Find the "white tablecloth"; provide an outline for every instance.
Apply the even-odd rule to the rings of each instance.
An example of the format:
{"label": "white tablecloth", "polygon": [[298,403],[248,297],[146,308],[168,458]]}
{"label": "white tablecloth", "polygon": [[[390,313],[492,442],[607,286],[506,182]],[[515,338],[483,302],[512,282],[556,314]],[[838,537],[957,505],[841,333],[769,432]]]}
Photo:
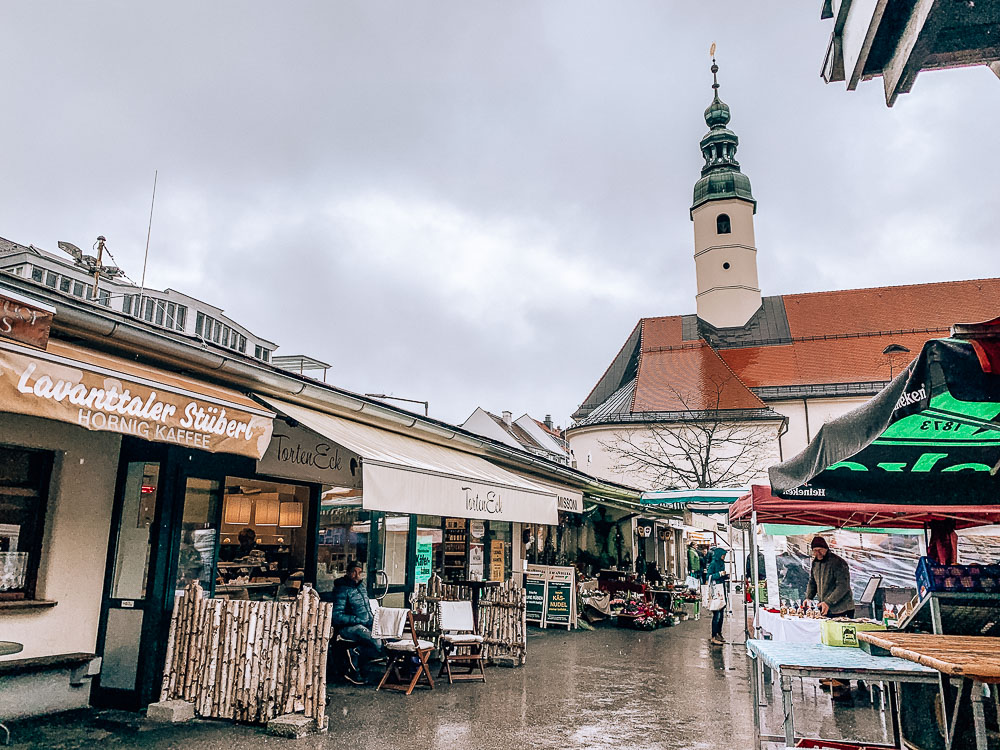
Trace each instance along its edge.
{"label": "white tablecloth", "polygon": [[786,617],[760,609],[758,614],[760,627],[766,632],[771,634],[773,640],[794,643],[804,643],[817,644],[821,643],[821,626],[822,620],[816,619],[792,617]]}

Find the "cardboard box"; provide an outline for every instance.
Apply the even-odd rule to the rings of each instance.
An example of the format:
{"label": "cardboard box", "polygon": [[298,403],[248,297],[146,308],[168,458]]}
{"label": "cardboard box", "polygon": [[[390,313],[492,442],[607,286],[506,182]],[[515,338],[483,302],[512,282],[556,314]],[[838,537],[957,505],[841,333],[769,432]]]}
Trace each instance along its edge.
{"label": "cardboard box", "polygon": [[824,620],[821,626],[821,641],[824,645],[840,647],[859,647],[857,633],[864,631],[885,631],[886,627],[880,623],[846,621]]}

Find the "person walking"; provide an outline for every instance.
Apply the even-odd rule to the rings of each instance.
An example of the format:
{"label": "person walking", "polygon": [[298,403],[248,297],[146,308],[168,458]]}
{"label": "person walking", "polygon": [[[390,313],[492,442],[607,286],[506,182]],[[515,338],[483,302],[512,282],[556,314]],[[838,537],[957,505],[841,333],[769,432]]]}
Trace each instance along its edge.
{"label": "person walking", "polygon": [[722,635],[722,627],[725,615],[725,606],[724,593],[721,606],[717,606],[719,601],[716,595],[716,586],[721,584],[724,588],[727,578],[725,567],[726,550],[720,547],[716,547],[709,552],[709,561],[706,571],[708,582],[712,590],[712,627],[710,643],[714,645],[724,645],[725,641]]}
{"label": "person walking", "polygon": [[699,554],[697,549],[693,543],[689,543],[687,548],[688,562],[688,571],[689,575],[701,581],[702,579],[701,571],[702,565],[701,557]]}

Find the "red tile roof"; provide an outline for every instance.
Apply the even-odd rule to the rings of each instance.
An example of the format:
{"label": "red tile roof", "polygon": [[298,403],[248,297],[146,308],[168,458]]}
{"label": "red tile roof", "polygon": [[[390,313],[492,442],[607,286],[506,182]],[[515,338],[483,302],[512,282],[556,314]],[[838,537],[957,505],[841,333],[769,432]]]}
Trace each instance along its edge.
{"label": "red tile roof", "polygon": [[669,411],[691,411],[721,409],[765,409],[765,404],[745,386],[713,349],[706,344],[695,347],[652,351],[644,351],[641,357],[636,391],[632,407],[632,412]]}
{"label": "red tile roof", "polygon": [[1000,278],[989,279],[787,295],[783,299],[792,337],[822,336],[832,334],[937,328],[946,329],[954,323],[982,321],[996,316],[1000,309]]}
{"label": "red tile roof", "polygon": [[[1000,316],[1000,278],[786,295],[782,299],[791,339],[790,343],[714,349],[702,340],[683,341],[681,315],[642,319],[638,369],[631,412],[674,411],[709,409],[758,409],[766,406],[749,388],[886,382],[919,353],[926,340],[947,336],[952,324],[985,321]],[[890,344],[907,348],[909,352],[883,353]]]}

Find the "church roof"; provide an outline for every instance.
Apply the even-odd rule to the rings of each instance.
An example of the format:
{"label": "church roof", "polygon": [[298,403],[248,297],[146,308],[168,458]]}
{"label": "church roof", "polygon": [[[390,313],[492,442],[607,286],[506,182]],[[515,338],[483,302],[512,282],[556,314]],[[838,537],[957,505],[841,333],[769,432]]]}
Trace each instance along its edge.
{"label": "church roof", "polygon": [[[786,295],[764,298],[760,311],[739,329],[715,329],[693,315],[643,318],[605,374],[573,416],[578,425],[622,421],[666,421],[673,415],[719,409],[766,415],[768,401],[826,395],[873,395],[918,353],[926,340],[948,335],[951,324],[989,319],[1000,315],[1000,278]],[[626,412],[624,394],[631,396]]]}

